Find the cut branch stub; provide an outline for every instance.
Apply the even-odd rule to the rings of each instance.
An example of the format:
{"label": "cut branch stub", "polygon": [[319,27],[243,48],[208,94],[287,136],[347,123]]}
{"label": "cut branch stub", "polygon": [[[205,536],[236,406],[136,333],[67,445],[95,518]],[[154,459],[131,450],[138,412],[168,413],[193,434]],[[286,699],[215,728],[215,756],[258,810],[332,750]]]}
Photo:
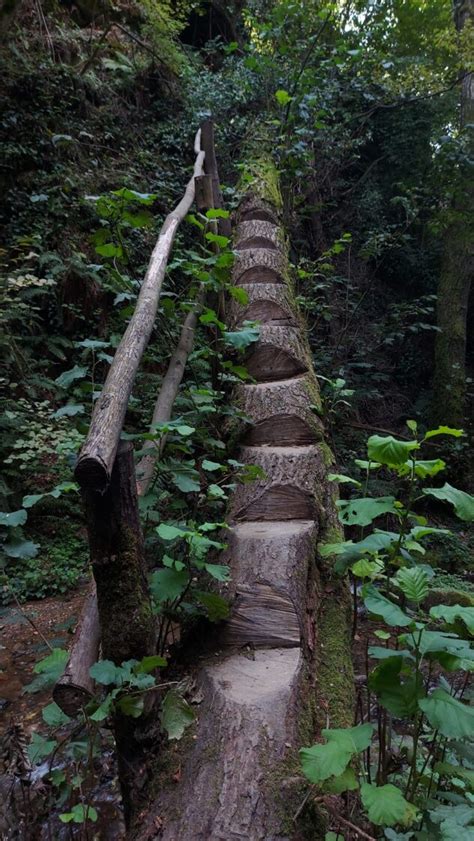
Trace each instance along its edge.
{"label": "cut branch stub", "polygon": [[322,447],[315,445],[290,447],[242,447],[239,453],[239,460],[246,464],[256,465],[263,470],[265,477],[252,482],[238,485],[231,500],[230,515],[232,521],[305,520],[319,521],[321,506],[320,500],[322,483],[327,472]]}
{"label": "cut branch stub", "polygon": [[264,324],[260,328],[260,336],[256,345],[250,350],[245,362],[249,374],[258,382],[271,381],[290,378],[308,371],[312,365],[307,345],[299,329],[293,327]]}
{"label": "cut branch stub", "polygon": [[285,245],[282,233],[280,227],[270,222],[255,220],[240,223],[237,229],[236,236],[236,250],[240,251],[252,248],[264,248],[277,249],[284,251]]}
{"label": "cut branch stub", "polygon": [[324,435],[323,425],[317,413],[321,408],[318,386],[314,374],[309,372],[298,377],[253,385],[240,385],[236,387],[236,402],[246,416],[253,421],[253,426],[241,421],[241,436],[246,445],[255,445],[291,446],[311,444],[323,439]]}
{"label": "cut branch stub", "polygon": [[235,285],[244,285],[248,283],[285,283],[288,275],[288,264],[286,259],[282,253],[276,249],[260,248],[252,248],[241,251],[237,248],[235,262],[233,270],[233,281]]}

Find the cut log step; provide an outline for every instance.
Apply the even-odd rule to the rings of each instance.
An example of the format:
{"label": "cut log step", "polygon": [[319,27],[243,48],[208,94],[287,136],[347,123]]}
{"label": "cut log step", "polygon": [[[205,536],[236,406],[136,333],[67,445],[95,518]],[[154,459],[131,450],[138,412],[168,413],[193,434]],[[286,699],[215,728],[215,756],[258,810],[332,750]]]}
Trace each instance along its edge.
{"label": "cut log step", "polygon": [[237,224],[246,221],[267,221],[278,225],[278,212],[274,206],[263,199],[253,196],[249,202],[245,197],[240,205],[236,215]]}
{"label": "cut log step", "polygon": [[288,264],[284,255],[279,250],[268,248],[251,248],[240,251],[236,248],[236,258],[232,276],[234,285],[244,285],[248,283],[256,283],[260,282],[271,283],[285,283],[288,275]]}
{"label": "cut log step", "polygon": [[[281,645],[288,646],[299,642],[301,636],[307,642],[306,604],[308,591],[308,570],[314,557],[318,531],[317,523],[310,520],[248,522],[236,524],[227,534],[228,546],[224,559],[231,569],[230,598],[235,600],[232,605],[230,618],[224,633],[224,644],[235,645],[249,644],[255,647]],[[262,612],[262,607],[270,612],[270,617]]]}
{"label": "cut log step", "polygon": [[317,381],[315,375],[309,372],[300,376],[272,382],[264,382],[253,385],[238,385],[235,390],[237,405],[255,425],[251,426],[243,421],[239,421],[241,426],[240,433],[244,444],[253,445],[293,446],[310,444],[323,439],[324,435],[323,425],[316,411],[320,409],[321,403]]}
{"label": "cut log step", "polygon": [[242,521],[273,520],[315,520],[319,523],[321,507],[320,495],[326,470],[324,446],[318,445],[296,447],[280,447],[244,446],[239,451],[239,460],[246,464],[253,464],[259,466],[266,476],[251,483],[238,485],[232,497],[230,508],[230,518],[232,522]]}
{"label": "cut log step", "polygon": [[298,618],[294,604],[289,598],[268,584],[255,583],[251,587],[242,585],[237,588],[231,616],[227,624],[223,637],[224,645],[237,646],[250,645],[254,648],[265,648],[300,647],[300,628]]}
{"label": "cut log step", "polygon": [[282,326],[298,326],[299,322],[298,316],[295,312],[294,302],[288,284],[259,282],[245,285],[245,289],[249,301],[243,305],[232,299],[227,310],[227,319],[230,326],[237,327],[245,321],[258,321],[262,323],[276,323]]}
{"label": "cut log step", "polygon": [[[160,841],[274,841],[287,841],[294,833],[282,832],[282,821],[271,770],[278,767],[295,741],[297,732],[299,691],[298,687],[303,661],[298,648],[256,650],[247,656],[238,654],[228,657],[222,662],[204,667],[198,675],[197,684],[202,696],[199,721],[184,765],[175,757],[180,773],[180,783],[172,782],[161,785],[160,792],[152,807],[152,815],[166,816],[160,827]],[[150,837],[154,825],[142,822],[140,838]]]}
{"label": "cut log step", "polygon": [[299,328],[288,326],[279,326],[271,324],[263,324],[260,328],[260,335],[258,343],[251,348],[245,362],[249,374],[258,382],[268,382],[290,378],[306,372],[311,368],[311,361],[308,347]]}
{"label": "cut log step", "polygon": [[251,248],[266,248],[284,250],[285,246],[283,235],[280,227],[270,222],[257,220],[242,222],[238,225],[235,238],[236,244],[236,250],[240,251]]}

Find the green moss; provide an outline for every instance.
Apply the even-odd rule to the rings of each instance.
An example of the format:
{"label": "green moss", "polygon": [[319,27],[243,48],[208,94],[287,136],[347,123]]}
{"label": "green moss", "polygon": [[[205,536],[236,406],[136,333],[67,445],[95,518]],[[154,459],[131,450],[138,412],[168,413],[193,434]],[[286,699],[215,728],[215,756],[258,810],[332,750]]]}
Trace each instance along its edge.
{"label": "green moss", "polygon": [[262,155],[246,161],[244,170],[239,185],[239,189],[246,192],[250,191],[258,197],[268,202],[279,211],[283,208],[283,202],[279,182],[280,175],[269,155],[262,154]]}
{"label": "green moss", "polygon": [[470,607],[474,606],[474,593],[471,593],[464,591],[445,589],[440,589],[436,588],[431,590],[423,603],[423,608],[427,611],[433,606],[442,604],[451,606],[454,605],[460,605],[464,607]]}
{"label": "green moss", "polygon": [[316,698],[316,708],[319,718],[319,727],[344,727],[353,725],[355,696],[354,695],[354,681],[350,634],[351,612],[350,593],[347,580],[328,575],[324,569],[321,579],[320,609],[318,619],[318,643],[316,675],[317,679]]}
{"label": "green moss", "polygon": [[118,663],[130,659],[140,659],[151,651],[154,623],[150,601],[141,565],[141,548],[136,536],[131,529],[122,527],[119,544],[118,552],[108,558],[106,562],[94,564],[94,576],[96,580],[99,610],[103,632],[102,639],[103,657]]}

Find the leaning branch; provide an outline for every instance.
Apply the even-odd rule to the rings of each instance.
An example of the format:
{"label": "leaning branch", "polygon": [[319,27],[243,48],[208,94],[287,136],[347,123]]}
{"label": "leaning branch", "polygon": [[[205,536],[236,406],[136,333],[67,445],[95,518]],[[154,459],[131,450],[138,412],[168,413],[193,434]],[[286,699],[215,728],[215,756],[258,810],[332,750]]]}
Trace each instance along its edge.
{"label": "leaning branch", "polygon": [[195,197],[195,177],[202,174],[205,154],[200,148],[200,131],[196,134],[195,149],[197,155],[194,167],[194,173],[187,186],[184,196],[175,209],[167,216],[152,254],[146,275],[139,294],[135,311],[117,349],[101,394],[96,404],[87,438],[80,453],[74,476],[82,487],[104,491],[109,483],[125,416],[135,377],[141,358],[151,336],[168,259],[179,225],[191,208]]}

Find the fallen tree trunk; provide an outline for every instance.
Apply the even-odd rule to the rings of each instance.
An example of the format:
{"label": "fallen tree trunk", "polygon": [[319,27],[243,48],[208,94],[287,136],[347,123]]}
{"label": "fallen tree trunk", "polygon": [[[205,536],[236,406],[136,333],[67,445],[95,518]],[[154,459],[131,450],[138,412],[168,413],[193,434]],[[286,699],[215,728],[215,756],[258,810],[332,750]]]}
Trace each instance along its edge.
{"label": "fallen tree trunk", "polygon": [[[229,512],[230,535],[223,561],[231,564],[231,617],[217,630],[214,647],[195,675],[201,711],[192,740],[179,752],[170,749],[160,781],[160,789],[146,819],[135,828],[134,839],[172,841],[295,841],[302,838],[323,839],[325,827],[311,824],[306,835],[301,824],[295,826],[292,817],[302,799],[297,750],[303,744],[310,744],[323,726],[344,726],[353,723],[353,681],[350,648],[350,600],[346,582],[333,579],[326,562],[317,557],[317,543],[321,540],[337,540],[340,535],[333,492],[326,476],[332,462],[331,451],[321,439],[322,426],[310,407],[320,405],[317,384],[308,347],[293,302],[291,323],[284,326],[265,323],[246,363],[260,382],[237,387],[235,398],[254,424],[242,430],[247,441],[237,454],[240,461],[262,467],[266,475],[255,482],[239,486],[232,497]],[[234,283],[289,284],[286,254],[281,251],[284,240],[281,234],[266,236],[273,246],[261,246],[262,223],[274,225],[280,209],[267,198],[265,176],[256,181],[242,204],[245,226],[238,229],[248,243],[254,241],[251,224],[261,244],[242,249],[238,240]],[[269,163],[265,160],[260,172],[268,173]],[[289,285],[286,306],[293,297]]]}
{"label": "fallen tree trunk", "polygon": [[196,158],[193,175],[188,184],[183,198],[172,212],[167,216],[152,254],[140,292],[134,313],[117,349],[102,391],[94,410],[88,435],[80,453],[75,472],[76,478],[82,488],[87,487],[103,491],[109,482],[128,404],[137,370],[143,353],[148,343],[153,327],[168,259],[179,225],[191,208],[195,197],[195,177],[203,173],[204,152],[200,151],[200,130],[195,141]]}

